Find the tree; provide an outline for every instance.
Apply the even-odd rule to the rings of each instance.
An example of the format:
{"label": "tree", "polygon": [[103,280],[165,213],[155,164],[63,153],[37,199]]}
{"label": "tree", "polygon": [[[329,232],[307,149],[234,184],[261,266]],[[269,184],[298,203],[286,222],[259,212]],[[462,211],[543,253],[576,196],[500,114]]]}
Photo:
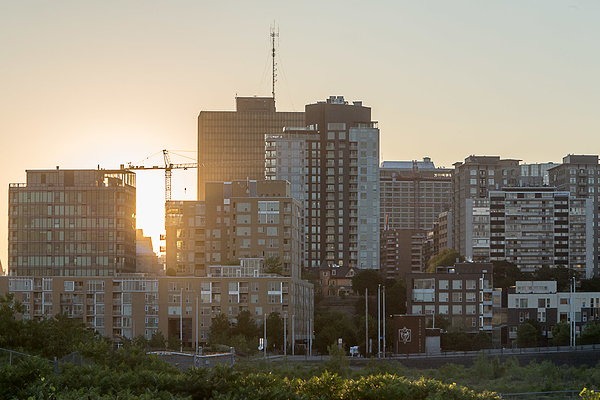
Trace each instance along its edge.
{"label": "tree", "polygon": [[0,347],[5,348],[14,348],[18,346],[22,339],[23,322],[16,319],[16,314],[24,312],[24,308],[20,301],[16,301],[13,293],[6,293],[6,296],[0,296]]}
{"label": "tree", "polygon": [[379,285],[384,283],[383,279],[378,271],[374,269],[362,269],[357,274],[352,277],[352,287],[354,292],[362,295],[365,293],[365,289],[367,289],[371,295],[376,295]]}
{"label": "tree", "polygon": [[458,262],[464,262],[464,257],[457,251],[453,249],[444,249],[438,254],[430,259],[428,262],[427,273],[435,273],[438,266],[453,266],[458,259]]}
{"label": "tree", "polygon": [[560,321],[552,327],[552,339],[551,344],[554,346],[565,346],[569,345],[570,341],[570,324],[565,321]]}
{"label": "tree", "polygon": [[493,277],[494,287],[502,288],[504,289],[515,285],[516,281],[521,280],[532,280],[533,278],[532,274],[523,272],[520,269],[516,264],[506,261],[493,261]]}
{"label": "tree", "polygon": [[174,335],[170,336],[169,336],[167,344],[169,349],[172,350],[180,350],[181,348],[181,341],[179,337]]}
{"label": "tree", "polygon": [[266,273],[282,275],[283,273],[283,266],[280,260],[280,256],[272,256],[268,258],[267,258],[265,262],[265,271]]}
{"label": "tree", "polygon": [[259,332],[254,319],[252,316],[252,313],[247,310],[244,310],[238,313],[237,322],[234,328],[231,329],[231,337],[242,335],[249,341],[257,337]]}
{"label": "tree", "polygon": [[401,314],[406,314],[406,292],[407,294],[406,285],[406,279],[403,277],[391,285],[386,285],[386,312],[388,315]]}
{"label": "tree", "polygon": [[230,322],[227,316],[224,314],[219,313],[213,319],[211,324],[209,337],[209,341],[211,345],[217,344],[221,344],[228,345],[229,339]]}
{"label": "tree", "polygon": [[517,327],[517,343],[518,347],[522,348],[531,347],[538,347],[543,339],[539,325],[537,321],[532,319],[528,319]]}
{"label": "tree", "polygon": [[472,341],[472,348],[475,350],[479,350],[488,349],[492,348],[492,338],[485,331],[481,330],[480,330],[477,335],[475,335]]}
{"label": "tree", "polygon": [[589,321],[584,324],[579,340],[582,345],[596,344],[600,343],[600,325],[595,321]]}
{"label": "tree", "polygon": [[569,291],[570,283],[572,278],[577,278],[579,274],[571,269],[564,266],[558,266],[553,268],[545,266],[536,270],[534,274],[534,279],[548,281],[553,280],[557,282],[557,291],[562,292]]}
{"label": "tree", "polygon": [[156,331],[158,332],[154,333],[148,343],[148,347],[155,349],[164,349],[165,347],[166,339],[163,335],[161,331]]}
{"label": "tree", "polygon": [[327,347],[333,343],[337,343],[341,337],[345,347],[349,351],[349,347],[357,344],[356,327],[348,316],[339,312],[317,310],[315,313],[315,320],[314,324],[315,334],[313,345],[315,349],[323,354],[327,353]]}
{"label": "tree", "polygon": [[441,349],[448,351],[468,351],[472,350],[472,338],[465,331],[452,331],[442,334],[441,339]]}
{"label": "tree", "polygon": [[273,312],[268,315],[267,320],[267,344],[270,349],[282,349],[283,345],[283,337],[284,327],[283,318],[281,318],[278,312]]}

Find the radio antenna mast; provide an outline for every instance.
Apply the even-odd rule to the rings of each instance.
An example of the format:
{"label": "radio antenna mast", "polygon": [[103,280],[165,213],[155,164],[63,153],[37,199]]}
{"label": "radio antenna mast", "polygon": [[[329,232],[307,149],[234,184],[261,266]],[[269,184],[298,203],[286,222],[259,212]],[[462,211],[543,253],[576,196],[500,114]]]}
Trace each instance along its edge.
{"label": "radio antenna mast", "polygon": [[275,100],[275,86],[277,74],[276,72],[277,70],[276,57],[275,38],[279,38],[279,29],[275,25],[275,20],[271,28],[270,33],[272,48],[272,94],[274,102]]}

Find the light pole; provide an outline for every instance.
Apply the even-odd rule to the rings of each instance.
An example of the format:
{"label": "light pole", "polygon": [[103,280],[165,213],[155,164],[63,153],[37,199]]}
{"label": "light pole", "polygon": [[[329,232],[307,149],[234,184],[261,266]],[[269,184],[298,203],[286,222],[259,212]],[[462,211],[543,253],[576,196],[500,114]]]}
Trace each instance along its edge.
{"label": "light pole", "polygon": [[264,357],[266,360],[267,356],[267,315],[265,312],[264,317],[264,321],[263,325],[264,331],[264,344],[263,342]]}
{"label": "light pole", "polygon": [[287,318],[287,314],[284,314],[284,357],[287,357]]}
{"label": "light pole", "polygon": [[183,336],[183,332],[182,328],[183,324],[182,325],[183,317],[183,286],[180,290],[180,352],[182,352],[183,342],[182,340]]}
{"label": "light pole", "polygon": [[199,328],[198,330],[199,323],[198,321],[199,317],[198,307],[199,308],[198,294],[196,291],[196,319],[195,323],[196,327],[196,352],[198,352],[199,348]]}
{"label": "light pole", "polygon": [[365,358],[366,358],[369,352],[369,347],[368,326],[368,288],[365,288],[365,331],[366,335],[365,350]]}
{"label": "light pole", "polygon": [[379,284],[378,287],[378,309],[377,307],[378,315],[378,340],[377,344],[378,348],[378,358],[382,357],[381,356],[381,304],[381,284]]}
{"label": "light pole", "polygon": [[383,288],[383,338],[383,353],[384,359],[386,356],[386,310],[385,291],[385,285]]}

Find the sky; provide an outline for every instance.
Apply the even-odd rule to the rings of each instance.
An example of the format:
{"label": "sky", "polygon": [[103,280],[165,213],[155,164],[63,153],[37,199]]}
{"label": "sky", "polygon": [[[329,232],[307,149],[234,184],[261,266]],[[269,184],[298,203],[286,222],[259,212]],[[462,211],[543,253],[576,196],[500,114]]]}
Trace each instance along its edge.
{"label": "sky", "polygon": [[[68,168],[116,168],[128,162],[162,166],[161,149],[171,150],[174,163],[193,160],[197,143],[197,116],[201,110],[234,110],[236,96],[271,95],[269,26],[279,26],[277,100],[278,111],[302,111],[304,106],[337,94],[371,107],[373,119],[379,121],[382,160],[419,160],[429,156],[437,166],[449,166],[473,154],[517,158],[527,162],[560,162],[565,154],[598,154],[600,150],[600,23],[600,1],[508,0],[499,2],[431,0],[357,1],[172,1],[0,0],[0,189],[0,262],[8,266],[8,184],[25,182],[27,169]],[[137,174],[137,226],[153,237],[156,250],[164,227],[164,174],[160,171],[142,171]],[[172,199],[188,200],[196,198],[196,170],[174,170]]]}

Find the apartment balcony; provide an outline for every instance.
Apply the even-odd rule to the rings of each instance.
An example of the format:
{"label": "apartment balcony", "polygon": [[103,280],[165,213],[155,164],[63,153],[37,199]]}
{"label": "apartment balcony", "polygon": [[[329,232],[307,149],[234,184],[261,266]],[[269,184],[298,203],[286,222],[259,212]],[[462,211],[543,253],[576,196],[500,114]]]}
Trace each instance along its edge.
{"label": "apartment balcony", "polygon": [[240,287],[239,289],[239,293],[249,293],[249,288],[247,287]]}
{"label": "apartment balcony", "polygon": [[211,290],[212,293],[221,293],[221,288],[219,287],[212,287]]}

